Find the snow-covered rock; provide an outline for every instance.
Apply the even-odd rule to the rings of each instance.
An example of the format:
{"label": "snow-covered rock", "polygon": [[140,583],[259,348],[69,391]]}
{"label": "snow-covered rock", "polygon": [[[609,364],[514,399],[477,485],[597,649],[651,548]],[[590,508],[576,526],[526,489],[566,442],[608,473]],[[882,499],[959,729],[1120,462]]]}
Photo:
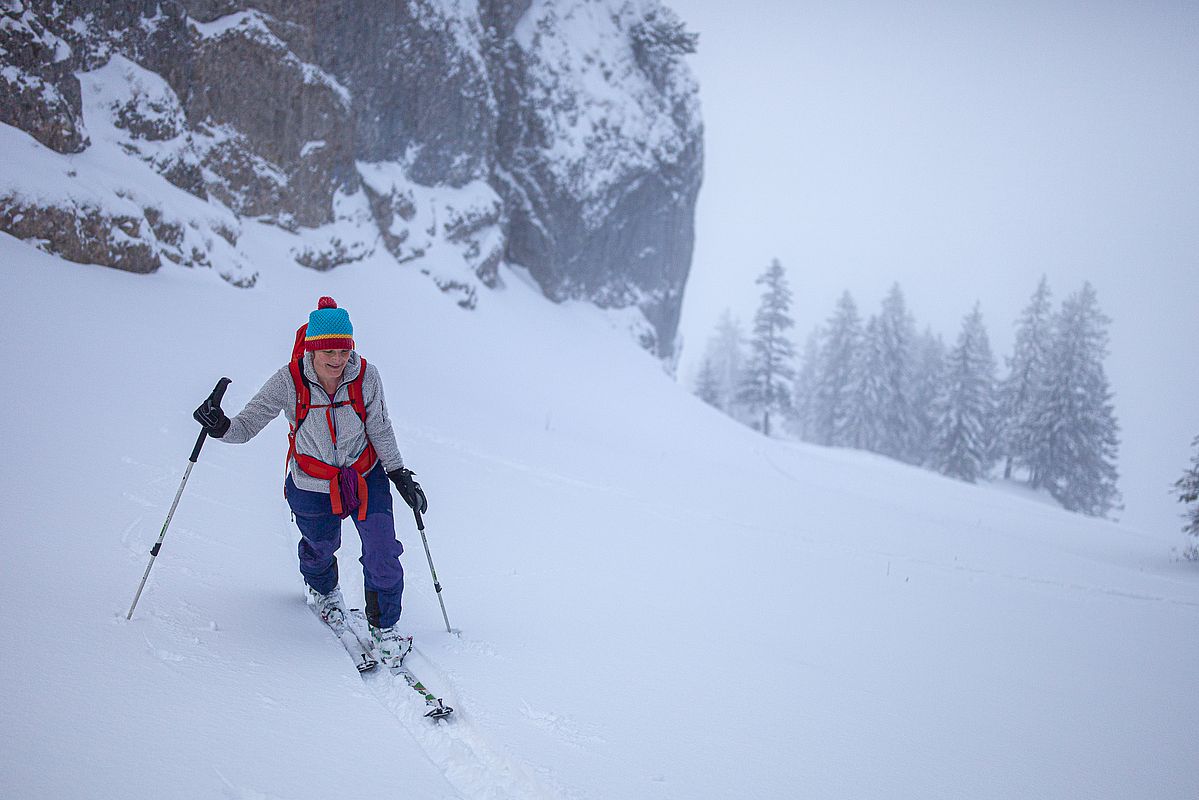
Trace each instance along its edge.
{"label": "snow-covered rock", "polygon": [[695,83],[680,58],[695,45],[676,17],[656,1],[615,3],[537,0],[517,22],[511,56],[517,102],[505,104],[504,130],[515,135],[502,141],[501,160],[506,170],[498,181],[514,219],[509,250],[514,260],[526,266],[548,296],[560,299],[588,299],[608,308],[640,307],[652,326],[652,336],[643,343],[664,357],[671,354],[693,245],[693,210],[701,179],[702,135]]}
{"label": "snow-covered rock", "polygon": [[[4,165],[0,228],[67,258],[141,272],[155,271],[164,262],[216,268],[238,285],[250,285],[253,272],[237,249],[237,230],[248,218],[271,223],[300,237],[288,255],[299,265],[323,270],[354,263],[380,246],[401,263],[414,262],[465,307],[475,308],[484,290],[498,288],[501,262],[525,267],[547,297],[639,310],[647,321],[639,338],[662,358],[670,357],[692,250],[694,205],[701,175],[701,128],[694,81],[681,58],[695,46],[677,18],[655,0],[491,0],[479,3],[415,0],[386,4],[219,0],[154,3],[41,3],[7,0],[0,9],[0,122],[33,138],[18,150],[40,166],[24,173],[14,161]],[[89,203],[33,202],[45,174],[89,183]],[[420,263],[435,248],[447,248],[461,257],[455,275]],[[226,241],[229,257],[214,256],[215,237]],[[137,174],[138,192],[125,187],[128,172]],[[211,207],[202,214],[180,191]],[[223,220],[214,228],[199,223],[204,216]],[[183,241],[190,226],[202,241]],[[65,185],[56,199],[78,193]]]}

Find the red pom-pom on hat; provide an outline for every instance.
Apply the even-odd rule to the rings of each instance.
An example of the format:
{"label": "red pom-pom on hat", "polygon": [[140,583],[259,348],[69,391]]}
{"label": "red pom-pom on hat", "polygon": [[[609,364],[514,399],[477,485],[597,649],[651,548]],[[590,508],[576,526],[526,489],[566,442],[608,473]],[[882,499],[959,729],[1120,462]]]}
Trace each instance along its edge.
{"label": "red pom-pom on hat", "polygon": [[333,298],[326,296],[322,296],[318,301],[317,309],[337,308],[337,304]]}

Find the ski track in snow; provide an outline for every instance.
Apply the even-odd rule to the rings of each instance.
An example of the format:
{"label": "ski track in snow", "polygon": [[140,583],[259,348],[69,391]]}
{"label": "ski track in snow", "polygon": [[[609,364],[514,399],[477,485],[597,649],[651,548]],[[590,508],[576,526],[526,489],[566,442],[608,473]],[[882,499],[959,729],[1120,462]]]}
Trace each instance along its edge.
{"label": "ski track in snow", "polygon": [[520,712],[523,718],[535,725],[548,731],[558,740],[577,748],[585,749],[589,746],[606,743],[607,739],[597,734],[598,726],[584,725],[568,716],[564,716],[553,712],[535,709],[526,701],[522,701]]}
{"label": "ski track in snow", "polygon": [[[463,706],[475,706],[451,675],[436,665],[415,645],[405,660],[420,680],[437,696],[455,711],[447,720],[435,721],[423,716],[428,709],[420,695],[405,683],[401,676],[392,676],[381,666],[359,676],[370,695],[396,720],[399,727],[417,744],[428,759],[463,797],[472,800],[532,800],[567,797],[576,794],[563,787],[547,788],[548,772],[535,779],[524,766],[506,754],[475,722],[476,717]],[[289,522],[278,527],[279,536],[290,552],[294,547],[295,531]],[[493,650],[485,643],[462,640],[467,650],[489,652]],[[336,635],[329,631],[331,641],[345,651]]]}
{"label": "ski track in snow", "polygon": [[217,775],[223,786],[225,796],[233,800],[290,800],[277,795],[271,794],[256,790],[237,786],[230,781],[217,768],[212,767],[213,772]]}
{"label": "ski track in snow", "polygon": [[462,706],[457,693],[444,692],[446,688],[458,689],[453,679],[414,647],[405,660],[428,689],[456,710],[447,720],[434,721],[424,716],[428,708],[418,693],[408,686],[402,677],[389,674],[382,666],[360,676],[372,696],[380,703],[422,750],[428,759],[463,797],[473,800],[536,800],[540,798],[561,798],[564,792],[544,786],[519,763],[507,755],[473,721],[471,713]]}
{"label": "ski track in snow", "polygon": [[[1169,604],[1177,606],[1199,609],[1199,602],[1110,587],[1098,586],[1026,575],[991,571],[959,565],[953,567],[953,571],[961,572],[1023,583],[1125,599]],[[926,561],[908,560],[912,563],[918,563],[935,568],[944,569],[944,565]]]}

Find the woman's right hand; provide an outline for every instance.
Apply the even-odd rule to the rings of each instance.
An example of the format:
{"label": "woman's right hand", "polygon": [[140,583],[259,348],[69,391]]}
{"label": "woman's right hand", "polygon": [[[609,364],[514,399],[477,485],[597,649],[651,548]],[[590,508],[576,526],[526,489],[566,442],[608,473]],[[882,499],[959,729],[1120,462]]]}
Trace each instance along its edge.
{"label": "woman's right hand", "polygon": [[219,402],[210,397],[195,410],[192,417],[202,425],[207,433],[214,438],[222,438],[230,427],[231,422],[221,408]]}

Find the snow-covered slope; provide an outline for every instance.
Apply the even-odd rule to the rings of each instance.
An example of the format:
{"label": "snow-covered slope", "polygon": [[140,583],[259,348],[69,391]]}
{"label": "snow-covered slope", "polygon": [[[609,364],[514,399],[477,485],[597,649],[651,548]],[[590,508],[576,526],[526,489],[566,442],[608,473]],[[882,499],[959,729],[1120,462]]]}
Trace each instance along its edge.
{"label": "snow-covered slope", "polygon": [[[594,306],[547,304],[522,275],[507,270],[498,300],[465,315],[414,268],[371,258],[322,275],[270,258],[292,242],[280,229],[246,223],[239,244],[260,274],[257,292],[236,292],[211,271],[169,266],[149,277],[66,263],[0,233],[7,363],[0,472],[6,546],[0,569],[6,603],[0,664],[5,742],[0,752],[0,794],[6,797],[237,798],[411,797],[438,798],[1111,797],[1193,798],[1199,794],[1189,741],[1199,702],[1188,683],[1198,656],[1199,580],[1192,565],[1171,561],[1168,545],[1132,530],[860,454],[764,440],[690,398]],[[351,311],[361,352],[381,369],[402,450],[429,493],[429,539],[458,638],[445,634],[415,528],[399,514],[408,580],[404,621],[422,652],[413,666],[459,710],[448,725],[421,720],[417,696],[361,681],[341,649],[305,607],[294,555],[296,536],[280,491],[286,427],[279,420],[246,446],[209,442],[200,456],[133,621],[124,618],[198,432],[189,414],[223,374],[233,378],[225,406],[236,411],[287,356],[294,330],[323,293]],[[342,582],[350,602],[362,602],[355,533],[346,525]]]}

